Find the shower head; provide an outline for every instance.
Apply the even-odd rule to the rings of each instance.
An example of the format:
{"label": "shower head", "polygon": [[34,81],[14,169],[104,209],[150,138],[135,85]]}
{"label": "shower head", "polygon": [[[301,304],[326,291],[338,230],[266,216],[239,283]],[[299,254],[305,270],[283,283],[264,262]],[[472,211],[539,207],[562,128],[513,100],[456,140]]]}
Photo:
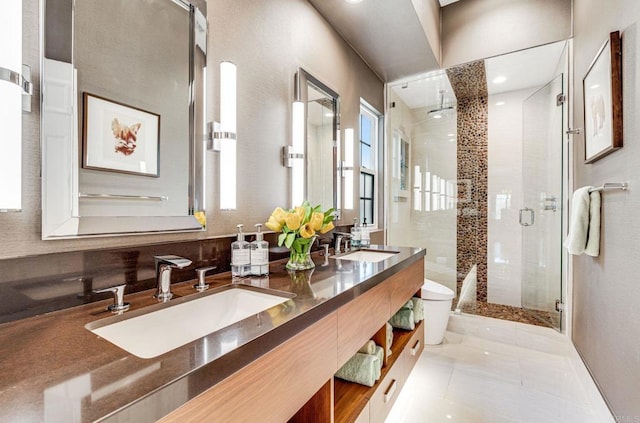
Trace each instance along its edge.
{"label": "shower head", "polygon": [[445,108],[444,101],[444,95],[445,91],[443,90],[439,92],[441,96],[440,101],[440,105],[439,107],[428,112],[428,115],[433,118],[436,119],[442,118],[442,117],[451,113],[455,110],[453,106],[446,106]]}

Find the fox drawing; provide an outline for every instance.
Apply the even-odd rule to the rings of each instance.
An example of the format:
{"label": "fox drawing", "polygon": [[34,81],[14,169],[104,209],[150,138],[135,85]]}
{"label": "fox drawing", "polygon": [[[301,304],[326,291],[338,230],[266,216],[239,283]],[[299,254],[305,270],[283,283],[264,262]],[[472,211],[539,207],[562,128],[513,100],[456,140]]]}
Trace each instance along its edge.
{"label": "fox drawing", "polygon": [[112,122],[112,130],[116,139],[115,152],[128,156],[134,153],[137,145],[137,134],[143,123],[139,123],[129,126],[120,124],[117,118],[114,118]]}

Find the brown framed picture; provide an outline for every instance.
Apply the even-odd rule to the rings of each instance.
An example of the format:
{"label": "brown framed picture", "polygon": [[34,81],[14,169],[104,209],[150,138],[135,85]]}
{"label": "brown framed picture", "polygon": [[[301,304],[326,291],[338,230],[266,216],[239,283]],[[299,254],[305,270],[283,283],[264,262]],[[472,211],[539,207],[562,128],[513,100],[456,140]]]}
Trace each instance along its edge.
{"label": "brown framed picture", "polygon": [[623,146],[622,103],[621,41],[619,31],[611,32],[609,38],[599,51],[590,66],[583,80],[585,130],[584,134],[585,144],[585,163],[592,163],[609,154]]}
{"label": "brown framed picture", "polygon": [[159,177],[159,151],[160,115],[84,92],[83,97],[84,116],[83,127],[83,168],[155,177]]}

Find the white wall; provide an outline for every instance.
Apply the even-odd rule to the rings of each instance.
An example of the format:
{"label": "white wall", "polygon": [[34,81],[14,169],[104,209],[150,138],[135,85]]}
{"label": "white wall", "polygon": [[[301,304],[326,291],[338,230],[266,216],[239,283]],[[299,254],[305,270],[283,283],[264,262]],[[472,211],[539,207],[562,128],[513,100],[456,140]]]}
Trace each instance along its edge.
{"label": "white wall", "polygon": [[571,0],[467,0],[454,3],[442,8],[442,66],[446,67],[494,56],[552,42],[571,38]]}
{"label": "white wall", "polygon": [[426,248],[425,265],[425,277],[443,284],[456,292],[457,221],[455,203],[449,209],[425,211],[423,202],[423,210],[415,210],[413,188],[417,186],[414,169],[418,166],[424,189],[426,171],[450,181],[456,181],[457,162],[456,158],[457,148],[455,137],[443,137],[442,134],[456,133],[456,123],[455,114],[438,120],[428,117],[426,112],[434,108],[409,109],[390,88],[389,101],[396,103],[396,107],[388,110],[388,157],[387,168],[389,176],[393,167],[392,145],[395,133],[401,133],[404,140],[409,141],[409,158],[407,190],[401,193],[399,189],[399,184],[392,176],[388,181],[388,193],[387,197],[389,214],[387,225],[387,241],[389,245],[410,246]]}
{"label": "white wall", "polygon": [[[391,174],[391,169],[394,167],[392,149],[391,143],[398,134],[410,143],[412,142],[411,135],[412,126],[415,119],[413,113],[393,90],[387,87],[388,103],[395,103],[395,107],[387,109],[386,134],[387,144],[385,147],[387,152],[386,157],[387,161],[385,165],[387,170],[386,185],[386,198],[388,213],[388,218],[386,223],[387,229],[387,244],[400,246],[407,245],[411,236],[411,226],[406,223],[410,221],[411,209],[411,198],[406,198],[406,202],[392,198],[398,195],[399,185],[399,181],[395,180]],[[409,177],[409,187],[414,182],[412,173]]]}

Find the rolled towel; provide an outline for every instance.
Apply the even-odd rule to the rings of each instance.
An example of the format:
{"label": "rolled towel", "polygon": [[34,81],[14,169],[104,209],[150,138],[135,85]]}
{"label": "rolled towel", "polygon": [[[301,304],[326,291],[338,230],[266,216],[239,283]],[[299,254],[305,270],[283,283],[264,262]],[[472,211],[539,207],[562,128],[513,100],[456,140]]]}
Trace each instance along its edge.
{"label": "rolled towel", "polygon": [[389,323],[395,328],[407,330],[415,330],[415,320],[413,310],[402,308],[389,320]]}
{"label": "rolled towel", "polygon": [[370,340],[357,351],[360,353],[370,354],[375,354],[375,350],[376,346],[375,342],[371,340]]}
{"label": "rolled towel", "polygon": [[341,379],[371,387],[375,384],[377,374],[379,379],[380,370],[378,369],[379,365],[379,360],[377,356],[368,354],[356,353],[353,357],[348,360],[338,371],[335,376]]}
{"label": "rolled towel", "polygon": [[391,324],[387,322],[386,325],[386,337],[388,349],[387,350],[387,356],[391,356],[392,353],[391,346],[393,342],[393,328]]}
{"label": "rolled towel", "polygon": [[374,354],[370,356],[375,357],[374,373],[374,377],[375,381],[378,381],[380,379],[381,375],[381,368],[382,370],[381,362],[378,356]]}
{"label": "rolled towel", "polygon": [[406,309],[413,310],[414,306],[414,304],[412,300],[409,300],[408,302],[403,305],[401,309]]}
{"label": "rolled towel", "polygon": [[424,304],[422,299],[421,298],[413,297],[412,299],[414,316],[414,320],[416,324],[424,319]]}
{"label": "rolled towel", "polygon": [[380,371],[381,371],[384,361],[384,349],[380,346],[376,345],[375,348],[375,356],[378,357],[379,361],[379,367]]}

